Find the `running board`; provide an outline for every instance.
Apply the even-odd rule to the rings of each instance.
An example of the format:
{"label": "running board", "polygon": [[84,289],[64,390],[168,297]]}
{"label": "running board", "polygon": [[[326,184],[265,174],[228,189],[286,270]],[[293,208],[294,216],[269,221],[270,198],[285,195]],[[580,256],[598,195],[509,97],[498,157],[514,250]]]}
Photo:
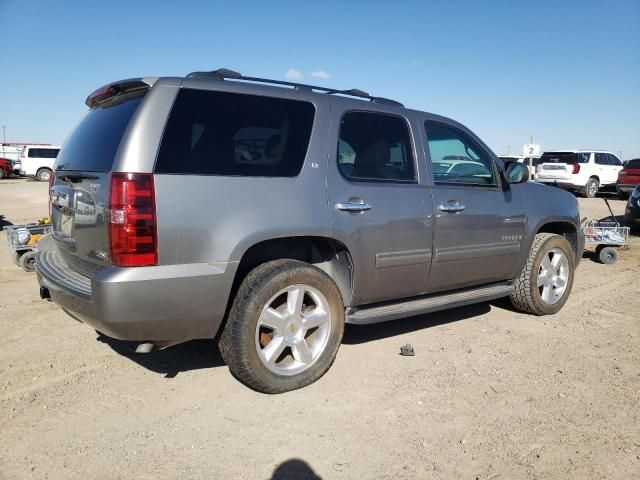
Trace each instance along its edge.
{"label": "running board", "polygon": [[456,291],[452,293],[444,293],[434,294],[405,301],[365,307],[347,308],[346,313],[346,322],[353,324],[367,324],[383,322],[413,316],[420,315],[437,311],[496,299],[510,295],[512,288],[512,282],[503,282]]}

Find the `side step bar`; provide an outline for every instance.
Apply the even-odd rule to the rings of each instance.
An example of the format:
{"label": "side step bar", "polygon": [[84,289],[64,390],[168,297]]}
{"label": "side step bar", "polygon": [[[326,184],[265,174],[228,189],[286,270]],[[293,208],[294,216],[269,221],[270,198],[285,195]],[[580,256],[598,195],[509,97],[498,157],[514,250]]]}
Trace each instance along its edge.
{"label": "side step bar", "polygon": [[509,281],[445,293],[435,294],[400,302],[381,304],[374,306],[347,308],[346,313],[346,322],[353,324],[367,324],[383,322],[437,311],[491,300],[507,296],[512,292],[512,282]]}

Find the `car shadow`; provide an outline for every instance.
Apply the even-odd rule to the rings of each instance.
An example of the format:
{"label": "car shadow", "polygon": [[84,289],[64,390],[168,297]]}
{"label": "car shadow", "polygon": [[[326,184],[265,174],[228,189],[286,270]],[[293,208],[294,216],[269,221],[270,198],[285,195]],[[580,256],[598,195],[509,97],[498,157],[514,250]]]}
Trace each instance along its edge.
{"label": "car shadow", "polygon": [[[141,342],[118,340],[99,333],[96,340],[107,345],[116,353],[151,371],[162,374],[167,378],[175,378],[179,373],[195,370],[221,367],[226,365],[220,353],[218,346],[218,339],[194,340],[159,350],[154,350],[149,353],[136,353],[136,349]],[[376,324],[362,325],[347,324],[342,343],[352,345],[365,343],[471,318],[488,313],[491,309],[491,303],[481,303],[448,310]],[[495,303],[502,308],[509,308],[502,305]]]}
{"label": "car shadow", "polygon": [[609,215],[596,220],[599,222],[615,222],[622,226],[626,225],[623,215],[616,215],[612,217],[613,216]]}
{"label": "car shadow", "polygon": [[486,302],[471,305],[413,317],[409,317],[382,323],[363,325],[346,324],[345,333],[343,339],[344,344],[354,345],[378,340],[405,334],[424,329],[459,321],[467,319],[488,313],[491,309],[491,304]]}
{"label": "car shadow", "polygon": [[173,378],[181,372],[225,366],[226,365],[219,351],[217,339],[194,340],[160,350],[154,350],[149,353],[136,353],[136,347],[141,343],[139,342],[117,340],[102,334],[98,334],[97,341],[107,344],[112,350],[145,368],[154,372],[164,374],[166,378]]}
{"label": "car shadow", "polygon": [[4,215],[0,215],[0,231],[3,231],[5,226],[11,226],[14,224],[6,219]]}
{"label": "car shadow", "polygon": [[[308,463],[300,459],[294,458],[284,462],[277,466],[272,475],[270,480],[321,480],[321,478],[311,467]],[[342,466],[347,464],[335,464]]]}

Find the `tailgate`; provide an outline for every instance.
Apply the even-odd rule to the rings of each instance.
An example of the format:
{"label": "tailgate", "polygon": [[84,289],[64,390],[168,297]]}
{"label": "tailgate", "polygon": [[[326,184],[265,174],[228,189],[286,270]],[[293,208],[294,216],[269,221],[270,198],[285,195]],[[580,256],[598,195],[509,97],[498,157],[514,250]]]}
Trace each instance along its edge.
{"label": "tailgate", "polygon": [[562,163],[545,163],[538,166],[538,177],[542,178],[567,179],[571,178],[573,171],[573,166]]}
{"label": "tailgate", "polygon": [[109,174],[96,172],[62,172],[58,171],[53,182],[50,193],[52,236],[56,241],[61,254],[69,266],[80,273],[91,277],[97,271],[110,263],[108,259],[109,245],[108,229],[106,223],[106,206],[108,201],[109,181]]}

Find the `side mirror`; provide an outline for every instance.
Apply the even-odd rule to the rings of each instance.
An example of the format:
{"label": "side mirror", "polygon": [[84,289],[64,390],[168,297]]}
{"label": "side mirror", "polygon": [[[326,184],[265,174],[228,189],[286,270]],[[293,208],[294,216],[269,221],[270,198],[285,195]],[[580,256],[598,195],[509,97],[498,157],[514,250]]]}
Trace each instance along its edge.
{"label": "side mirror", "polygon": [[507,167],[504,174],[506,181],[510,184],[516,184],[525,182],[529,180],[529,171],[528,166],[523,163],[515,162],[511,162]]}

